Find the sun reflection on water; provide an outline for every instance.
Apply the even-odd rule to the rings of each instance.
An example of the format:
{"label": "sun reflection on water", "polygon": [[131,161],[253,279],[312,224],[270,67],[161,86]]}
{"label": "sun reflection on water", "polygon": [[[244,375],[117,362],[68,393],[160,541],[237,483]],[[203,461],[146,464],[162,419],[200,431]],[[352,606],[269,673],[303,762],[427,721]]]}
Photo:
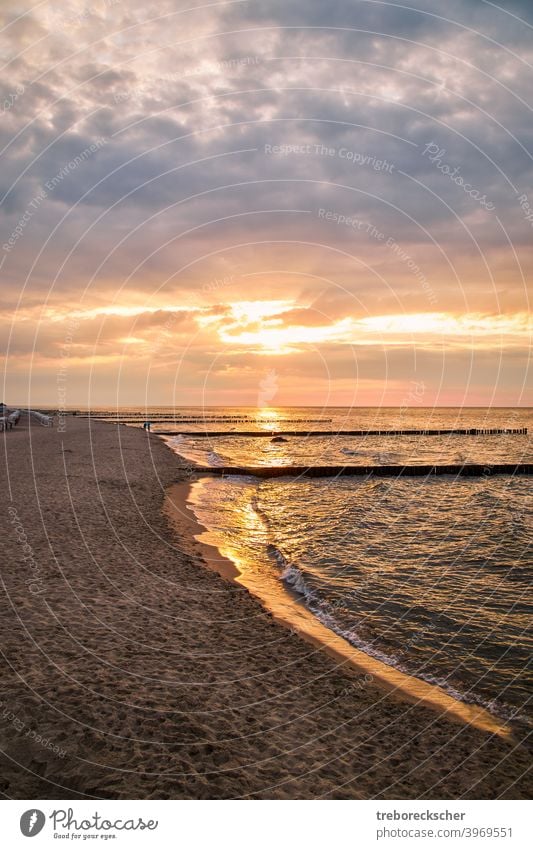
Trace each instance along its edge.
{"label": "sun reflection on water", "polygon": [[271,431],[278,431],[281,417],[281,412],[275,408],[264,407],[258,410],[256,418],[258,427],[262,430]]}

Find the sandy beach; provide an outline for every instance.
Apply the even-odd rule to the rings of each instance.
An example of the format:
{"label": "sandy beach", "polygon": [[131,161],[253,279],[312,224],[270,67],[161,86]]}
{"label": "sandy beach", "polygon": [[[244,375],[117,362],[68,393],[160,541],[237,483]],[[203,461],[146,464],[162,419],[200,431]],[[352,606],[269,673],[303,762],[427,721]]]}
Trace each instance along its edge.
{"label": "sandy beach", "polygon": [[2,436],[4,508],[2,512],[2,674],[0,679],[1,793],[6,798],[155,798],[159,799],[314,798],[396,799],[527,798],[532,788],[527,773],[531,757],[522,739],[472,725],[438,704],[419,703],[338,654],[329,653],[279,622],[245,588],[234,581],[230,564],[222,575],[205,564],[206,549],[194,540],[195,522],[184,510],[181,524],[169,516],[164,504],[171,485],[189,480],[190,471],[159,437],[142,430],[67,417],[65,433],[28,424]]}

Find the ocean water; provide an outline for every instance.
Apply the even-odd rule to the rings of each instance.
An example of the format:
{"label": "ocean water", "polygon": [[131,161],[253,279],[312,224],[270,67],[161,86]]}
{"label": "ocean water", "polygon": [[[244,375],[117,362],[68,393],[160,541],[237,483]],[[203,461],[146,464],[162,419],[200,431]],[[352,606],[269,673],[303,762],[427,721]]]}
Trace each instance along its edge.
{"label": "ocean water", "polygon": [[[259,479],[255,477],[201,478],[192,486],[191,504],[200,522],[208,529],[210,540],[256,582],[269,580],[297,599],[323,624],[363,651],[404,672],[438,685],[460,700],[486,707],[495,715],[517,723],[530,723],[532,633],[531,628],[532,529],[531,482],[526,476],[503,475],[494,477],[382,478],[348,477]],[[340,429],[512,428],[533,427],[533,412],[526,409],[467,409],[407,410],[329,410],[296,409],[208,411],[178,411],[188,422],[160,425],[160,429],[181,431],[302,430],[302,436],[288,437],[286,442],[226,435],[213,437],[177,434],[166,438],[172,448],[192,463],[206,467],[218,465],[364,464],[532,462],[531,435],[346,437],[337,434]],[[308,429],[331,431],[320,437],[305,436]]]}

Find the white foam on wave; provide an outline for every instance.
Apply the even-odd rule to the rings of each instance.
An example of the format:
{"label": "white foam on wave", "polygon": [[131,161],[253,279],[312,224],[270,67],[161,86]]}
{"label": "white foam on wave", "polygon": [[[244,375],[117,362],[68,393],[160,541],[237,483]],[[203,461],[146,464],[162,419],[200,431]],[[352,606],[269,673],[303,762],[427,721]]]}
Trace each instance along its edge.
{"label": "white foam on wave", "polygon": [[281,577],[285,584],[305,598],[307,602],[311,605],[315,598],[315,594],[313,592],[307,585],[304,577],[301,571],[297,567],[287,564],[282,573]]}
{"label": "white foam on wave", "polygon": [[295,565],[287,560],[280,550],[271,543],[268,547],[268,553],[278,564],[282,570],[280,577],[283,583],[301,596],[310,612],[326,627],[366,654],[406,674],[420,678],[428,683],[439,687],[452,697],[458,701],[477,705],[484,708],[499,718],[506,720],[524,718],[509,706],[495,701],[490,702],[471,692],[462,692],[450,684],[446,678],[427,673],[416,674],[414,670],[392,653],[386,653],[367,640],[362,639],[355,629],[343,628],[306,582],[304,573]]}
{"label": "white foam on wave", "polygon": [[398,453],[390,452],[384,451],[386,452],[380,452],[375,455],[376,462],[380,464],[387,465],[397,462],[399,455]]}
{"label": "white foam on wave", "polygon": [[[352,617],[349,629],[340,609],[336,609],[336,604],[322,597],[322,587],[317,576],[310,570],[306,571],[305,566],[297,556],[292,557],[290,552],[292,545],[290,535],[286,540],[286,545],[280,541],[281,551],[272,541],[277,539],[275,513],[273,521],[268,511],[269,499],[268,493],[270,484],[262,484],[255,478],[243,475],[233,477],[230,486],[240,483],[253,484],[254,490],[249,494],[248,503],[261,520],[264,531],[253,531],[252,544],[244,546],[243,551],[252,556],[261,549],[275,566],[273,571],[289,595],[298,596],[301,602],[318,621],[332,632],[343,638],[355,648],[399,671],[438,686],[458,701],[479,705],[504,720],[524,721],[524,717],[510,705],[497,701],[489,702],[473,690],[466,683],[462,692],[447,679],[448,668],[439,673],[424,667],[415,655],[406,656],[403,651],[400,657],[387,645],[384,651],[370,635],[362,636]],[[370,485],[373,491],[389,491],[391,484],[383,481],[377,481]],[[216,511],[218,503],[215,498],[210,507]],[[266,492],[261,489],[264,485]]]}
{"label": "white foam on wave", "polygon": [[207,457],[208,465],[211,466],[219,466],[224,465],[225,462],[223,457],[216,451],[213,450],[208,453]]}

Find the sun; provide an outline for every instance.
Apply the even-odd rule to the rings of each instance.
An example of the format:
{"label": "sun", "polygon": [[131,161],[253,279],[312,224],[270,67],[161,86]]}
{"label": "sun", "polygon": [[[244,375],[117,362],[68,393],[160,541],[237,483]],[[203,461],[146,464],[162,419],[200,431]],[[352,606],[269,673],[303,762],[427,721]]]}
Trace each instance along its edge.
{"label": "sun", "polygon": [[294,301],[272,300],[240,301],[229,304],[232,319],[219,329],[219,337],[222,342],[230,346],[243,346],[259,354],[289,354],[307,345],[316,345],[333,340],[346,339],[346,335],[353,323],[350,318],[319,326],[298,325],[285,323],[283,314],[291,311],[297,306],[303,306]]}
{"label": "sun", "polygon": [[256,414],[256,419],[258,424],[262,430],[271,431],[275,431],[278,429],[281,418],[281,412],[275,408],[267,407],[261,407]]}
{"label": "sun", "polygon": [[232,316],[236,322],[243,324],[250,324],[265,319],[270,316],[275,316],[294,307],[294,302],[285,300],[258,300],[256,301],[242,301],[229,303]]}

